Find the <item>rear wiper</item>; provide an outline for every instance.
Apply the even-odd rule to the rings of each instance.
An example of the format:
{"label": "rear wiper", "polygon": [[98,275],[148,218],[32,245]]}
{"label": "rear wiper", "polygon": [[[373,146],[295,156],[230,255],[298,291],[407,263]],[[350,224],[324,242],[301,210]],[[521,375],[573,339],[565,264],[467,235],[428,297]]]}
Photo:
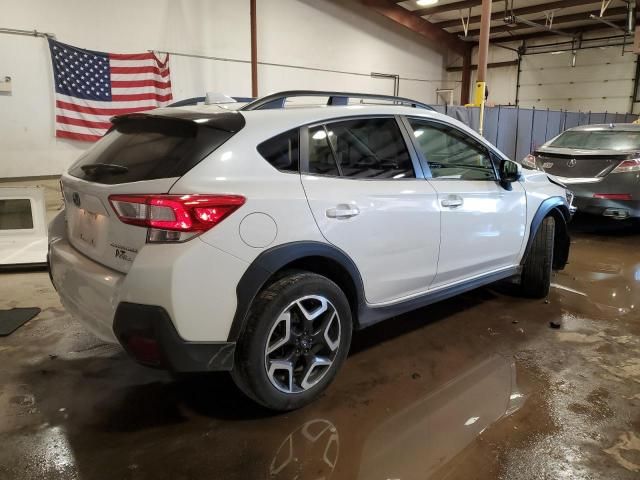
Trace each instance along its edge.
{"label": "rear wiper", "polygon": [[96,163],[94,164],[84,165],[80,167],[85,174],[92,175],[101,173],[105,173],[122,174],[127,173],[129,169],[125,166],[114,164]]}

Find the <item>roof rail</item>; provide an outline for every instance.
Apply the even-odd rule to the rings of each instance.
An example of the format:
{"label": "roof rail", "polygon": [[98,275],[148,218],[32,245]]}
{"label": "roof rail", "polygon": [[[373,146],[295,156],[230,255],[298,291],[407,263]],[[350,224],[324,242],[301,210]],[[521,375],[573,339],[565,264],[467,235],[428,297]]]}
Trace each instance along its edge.
{"label": "roof rail", "polygon": [[329,97],[327,104],[331,106],[342,105],[347,105],[350,98],[353,98],[389,101],[417,108],[421,108],[434,111],[432,107],[421,102],[402,97],[367,93],[340,92],[330,91],[300,90],[291,90],[274,93],[260,98],[244,106],[240,110],[245,111],[267,109],[276,109],[283,108],[287,98],[316,96],[319,97]]}

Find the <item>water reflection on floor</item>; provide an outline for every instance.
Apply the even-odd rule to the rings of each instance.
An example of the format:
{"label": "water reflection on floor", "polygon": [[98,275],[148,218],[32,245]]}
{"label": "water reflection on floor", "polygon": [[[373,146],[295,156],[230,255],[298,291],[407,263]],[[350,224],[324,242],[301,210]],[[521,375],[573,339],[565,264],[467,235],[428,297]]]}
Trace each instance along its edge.
{"label": "water reflection on floor", "polygon": [[[350,356],[333,387],[317,402],[299,411],[277,416],[253,405],[237,392],[226,374],[172,380],[168,375],[135,365],[116,348],[98,344],[61,310],[44,272],[0,276],[0,291],[12,292],[1,307],[32,305],[36,296],[44,313],[0,344],[0,479],[211,479],[439,479],[636,478],[640,471],[640,333],[640,230],[618,223],[591,228],[579,219],[574,228],[571,263],[565,272],[556,275],[548,302],[517,298],[509,286],[487,287],[378,325],[356,335]],[[550,320],[560,322],[561,329],[549,328]]]}

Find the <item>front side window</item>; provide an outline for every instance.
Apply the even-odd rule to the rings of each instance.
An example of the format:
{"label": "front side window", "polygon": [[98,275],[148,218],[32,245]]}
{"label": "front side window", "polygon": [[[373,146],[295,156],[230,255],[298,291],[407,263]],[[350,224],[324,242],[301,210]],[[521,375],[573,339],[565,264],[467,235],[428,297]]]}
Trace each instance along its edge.
{"label": "front side window", "polygon": [[369,118],[330,123],[325,126],[314,127],[309,130],[310,145],[309,152],[309,173],[332,175],[355,179],[392,179],[415,178],[413,164],[400,130],[394,118]]}
{"label": "front side window", "polygon": [[462,180],[496,180],[495,171],[487,149],[470,136],[460,131],[445,125],[416,119],[409,119],[419,149],[422,153],[430,168],[433,178],[455,179]]}

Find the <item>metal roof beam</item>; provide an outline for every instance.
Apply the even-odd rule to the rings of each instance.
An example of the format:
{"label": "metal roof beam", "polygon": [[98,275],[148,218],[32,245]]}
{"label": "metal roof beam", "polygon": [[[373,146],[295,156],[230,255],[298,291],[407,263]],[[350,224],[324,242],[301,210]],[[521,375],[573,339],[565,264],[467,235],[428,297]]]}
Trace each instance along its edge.
{"label": "metal roof beam", "polygon": [[392,20],[401,25],[433,42],[444,46],[462,55],[470,48],[469,44],[459,39],[457,35],[448,32],[421,18],[404,8],[391,3],[387,0],[361,0],[363,4],[370,7],[378,13]]}
{"label": "metal roof beam", "polygon": [[[550,10],[553,10],[578,6],[594,4],[600,4],[598,0],[592,1],[586,0],[563,0],[514,9],[514,15],[519,16],[534,14]],[[458,19],[439,22],[434,22],[435,25],[441,28],[459,27],[461,23],[459,17]],[[505,16],[505,12],[502,10],[492,14],[492,20],[502,20]],[[470,22],[472,24],[479,23],[481,19],[480,15],[471,17]]]}
{"label": "metal roof beam", "polygon": [[[554,16],[553,21],[553,26],[560,24],[584,20],[593,22],[593,19],[589,16],[592,14],[598,15],[599,11],[585,12],[560,16]],[[507,25],[493,26],[491,29],[491,33],[499,33],[517,30],[520,29],[532,28],[532,26],[525,23],[516,23],[513,25]],[[618,8],[611,8],[607,11],[607,15],[606,19],[611,16],[622,15],[627,15],[627,7],[620,7]],[[475,36],[479,35],[479,29],[468,30],[468,36]],[[539,19],[533,19],[534,22],[544,22],[546,18],[541,18]]]}
{"label": "metal roof beam", "polygon": [[[526,40],[550,36],[556,36],[558,34],[543,30],[542,31],[510,36],[495,38],[491,38],[491,43],[499,43]],[[598,30],[612,28],[602,24],[596,24],[584,27],[580,27],[566,32],[569,39],[572,35]]]}
{"label": "metal roof beam", "polygon": [[[482,0],[467,0],[441,5],[437,5],[420,9],[415,10],[411,12],[415,15],[421,16],[426,15],[430,15],[452,11],[457,10],[463,10],[482,5]],[[493,3],[504,2],[504,0],[492,0]]]}

